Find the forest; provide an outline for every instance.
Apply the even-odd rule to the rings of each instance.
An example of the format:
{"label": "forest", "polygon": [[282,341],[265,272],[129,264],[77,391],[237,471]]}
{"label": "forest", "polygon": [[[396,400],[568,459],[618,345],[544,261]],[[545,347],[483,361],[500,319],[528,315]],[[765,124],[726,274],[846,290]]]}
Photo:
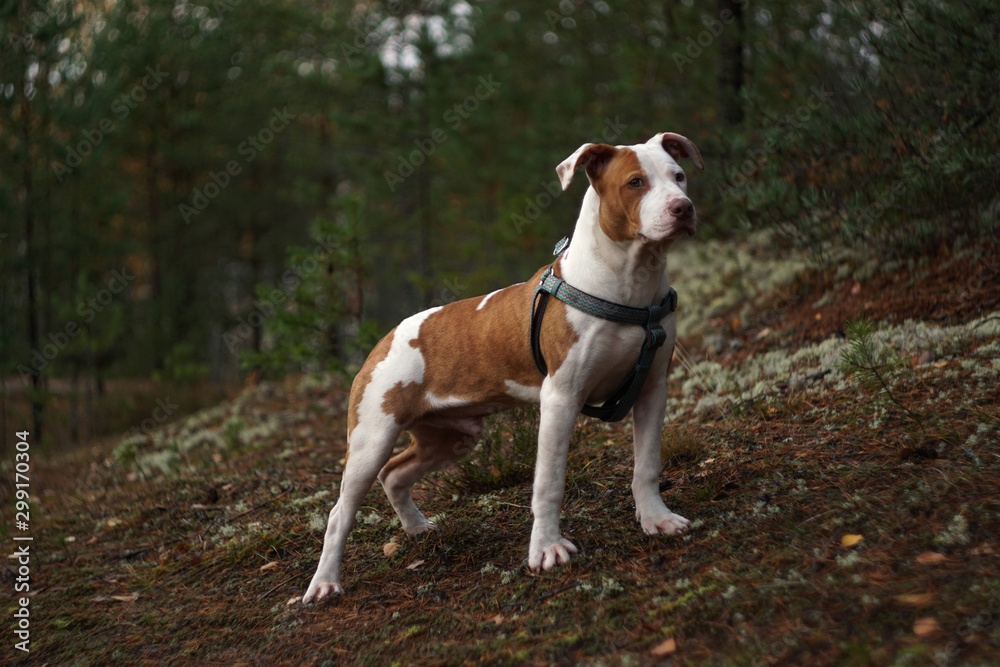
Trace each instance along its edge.
{"label": "forest", "polygon": [[[269,650],[289,664],[312,664],[345,652],[360,662],[482,662],[660,660],[720,663],[987,664],[1000,648],[996,587],[969,588],[998,574],[983,558],[996,550],[1000,277],[1000,14],[993,0],[750,1],[497,0],[0,0],[0,449],[6,478],[28,431],[47,495],[30,503],[50,507],[47,563],[85,563],[61,614],[37,641],[54,652],[62,634],[98,626],[87,602],[117,600],[109,646],[87,645],[85,662],[157,664],[171,654],[196,664],[266,663]],[[668,579],[672,592],[626,590],[633,539],[609,513],[589,530],[615,536],[591,554],[585,579],[537,579],[518,568],[521,530],[531,482],[500,456],[531,457],[523,421],[500,421],[479,458],[435,480],[429,492],[457,523],[395,557],[434,565],[398,574],[378,548],[392,540],[377,503],[355,548],[378,551],[345,626],[375,652],[330,643],[296,654],[292,627],[319,633],[323,614],[283,605],[303,590],[318,553],[313,514],[277,516],[286,501],[319,514],[323,471],[342,470],[347,389],[366,355],[404,316],[529,279],[573,227],[586,185],[580,176],[564,193],[554,168],[583,143],[637,144],[660,132],[678,132],[699,147],[706,169],[688,171],[699,231],[672,249],[667,271],[681,298],[661,486],[712,507],[705,525],[684,540],[685,565]],[[103,591],[102,576],[143,566],[141,590],[207,579],[232,592],[224,565],[283,580],[256,584],[240,626],[276,633],[213,649],[208,638],[223,625],[222,599],[185,599],[197,625],[149,618],[157,594]],[[939,553],[941,577],[924,587],[872,555],[886,603],[907,607],[902,631],[888,623],[879,603],[842,604],[836,589],[867,584],[831,573],[831,568],[912,529],[911,556]],[[627,506],[595,479],[598,470],[617,476],[627,434],[586,421],[570,464],[582,469],[578,502]],[[723,549],[731,563],[740,538],[762,550],[759,568],[736,575],[693,551],[710,530],[718,552],[722,525],[737,531]],[[783,607],[739,607],[741,591],[772,587],[799,595]],[[505,585],[465,591],[491,544]],[[754,528],[725,524],[734,512],[773,522],[780,546],[764,546]],[[475,623],[452,611],[442,626],[425,615],[454,595],[478,610]],[[871,534],[855,524],[881,506],[909,507]],[[469,537],[480,510],[520,526]],[[668,557],[643,540],[640,567],[656,573]],[[423,577],[417,598],[385,600],[406,587],[396,577]],[[797,557],[822,552],[804,579],[789,574]],[[527,608],[542,606],[575,619],[572,631]],[[816,494],[818,506],[786,512],[804,488]],[[751,627],[759,613],[771,623],[756,645]],[[869,629],[852,639],[849,618],[867,618]],[[800,545],[816,529],[834,546]],[[818,518],[844,503],[853,519]],[[803,469],[793,439],[817,457]],[[252,519],[256,527],[238,540],[231,528]],[[375,599],[385,603],[381,617],[361,608]],[[804,621],[811,589],[819,614]],[[137,647],[145,631],[159,649]],[[360,563],[347,576],[365,580]]]}
{"label": "forest", "polygon": [[[525,279],[576,220],[577,197],[555,188],[554,167],[584,141],[634,143],[661,131],[676,131],[695,141],[709,166],[695,184],[702,237],[736,238],[767,226],[780,231],[780,247],[806,248],[826,267],[845,246],[885,259],[940,251],[960,236],[995,236],[997,152],[997,14],[988,2],[760,3],[721,1],[709,10],[692,2],[425,3],[189,2],[40,2],[8,1],[3,16],[0,199],[0,371],[8,411],[30,401],[34,431],[76,441],[118,430],[136,415],[105,396],[113,378],[227,386],[252,373],[274,378],[293,371],[347,368],[405,314]],[[117,383],[124,393],[145,392],[142,384]]]}

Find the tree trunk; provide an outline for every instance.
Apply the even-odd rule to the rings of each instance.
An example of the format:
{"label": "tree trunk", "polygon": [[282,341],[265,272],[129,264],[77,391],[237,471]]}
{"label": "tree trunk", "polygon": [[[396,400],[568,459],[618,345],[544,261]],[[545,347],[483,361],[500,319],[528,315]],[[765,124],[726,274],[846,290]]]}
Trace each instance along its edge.
{"label": "tree trunk", "polygon": [[718,74],[718,86],[721,98],[721,112],[723,120],[727,123],[734,126],[740,125],[744,119],[744,111],[740,96],[741,90],[744,84],[744,60],[743,55],[745,36],[745,18],[740,0],[718,0],[718,19],[725,25],[719,39],[720,45],[720,68]]}
{"label": "tree trunk", "polygon": [[[25,268],[27,280],[27,305],[26,314],[28,321],[29,344],[32,350],[41,352],[41,341],[39,327],[39,322],[36,268],[36,247],[33,197],[32,156],[31,122],[33,117],[30,101],[25,94],[21,104],[21,123],[24,157],[22,179],[24,191],[24,222],[26,247],[25,256]],[[43,434],[44,403],[43,399],[44,383],[41,369],[32,375],[31,406],[34,442],[41,442]],[[22,68],[21,89],[23,95],[27,84],[26,68]]]}

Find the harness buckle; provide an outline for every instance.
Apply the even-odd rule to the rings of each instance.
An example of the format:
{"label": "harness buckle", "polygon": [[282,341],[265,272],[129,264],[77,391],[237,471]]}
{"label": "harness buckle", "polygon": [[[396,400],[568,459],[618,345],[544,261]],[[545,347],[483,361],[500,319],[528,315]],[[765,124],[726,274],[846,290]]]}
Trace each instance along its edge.
{"label": "harness buckle", "polygon": [[653,350],[657,349],[665,343],[667,336],[664,328],[657,323],[654,325],[647,329],[647,344],[649,349]]}

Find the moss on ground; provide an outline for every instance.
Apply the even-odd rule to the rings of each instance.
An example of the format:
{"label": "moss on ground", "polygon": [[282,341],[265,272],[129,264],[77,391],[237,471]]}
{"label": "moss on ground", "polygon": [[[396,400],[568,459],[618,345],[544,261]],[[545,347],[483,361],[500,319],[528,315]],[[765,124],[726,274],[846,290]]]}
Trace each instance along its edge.
{"label": "moss on ground", "polygon": [[[909,363],[890,379],[900,406],[876,401],[868,389],[837,367],[841,338],[795,346],[778,331],[752,349],[714,357],[690,343],[687,364],[674,370],[661,488],[670,508],[693,520],[692,530],[682,537],[648,537],[635,524],[631,496],[631,424],[605,425],[581,418],[570,456],[562,529],[581,549],[571,565],[538,575],[526,569],[531,481],[518,470],[494,471],[497,451],[521,446],[517,420],[502,422],[494,446],[457,473],[439,472],[416,490],[425,513],[439,516],[441,530],[407,539],[381,491],[370,493],[347,548],[343,576],[348,594],[305,607],[298,601],[316,566],[324,522],[342,472],[345,388],[327,378],[248,387],[236,400],[177,422],[143,440],[55,456],[39,464],[37,562],[33,567],[32,652],[23,664],[520,664],[529,663],[648,664],[666,640],[673,640],[672,664],[744,665],[777,664],[987,665],[1000,653],[1000,448],[999,315],[993,312],[948,325],[908,322],[877,325],[878,342]],[[725,409],[696,409],[706,395],[722,398]],[[389,558],[382,551],[388,541],[400,546]]]}

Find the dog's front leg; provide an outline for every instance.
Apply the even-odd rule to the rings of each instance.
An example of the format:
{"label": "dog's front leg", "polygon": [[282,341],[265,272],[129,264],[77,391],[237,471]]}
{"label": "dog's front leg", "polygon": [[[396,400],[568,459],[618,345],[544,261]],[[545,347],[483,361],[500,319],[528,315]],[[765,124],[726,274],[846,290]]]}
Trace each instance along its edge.
{"label": "dog's front leg", "polygon": [[534,570],[548,570],[556,565],[569,562],[570,554],[578,552],[576,546],[561,536],[559,528],[559,518],[564,492],[568,450],[577,414],[581,405],[554,388],[550,378],[543,383],[541,394],[541,408],[538,447],[532,498],[532,510],[534,517],[529,550],[529,567]]}
{"label": "dog's front leg", "polygon": [[659,491],[659,476],[661,468],[661,441],[667,398],[667,378],[672,348],[668,347],[659,352],[633,410],[634,466],[632,488],[636,509],[636,518],[646,534],[678,534],[685,531],[690,523],[687,519],[670,511],[664,504]]}

